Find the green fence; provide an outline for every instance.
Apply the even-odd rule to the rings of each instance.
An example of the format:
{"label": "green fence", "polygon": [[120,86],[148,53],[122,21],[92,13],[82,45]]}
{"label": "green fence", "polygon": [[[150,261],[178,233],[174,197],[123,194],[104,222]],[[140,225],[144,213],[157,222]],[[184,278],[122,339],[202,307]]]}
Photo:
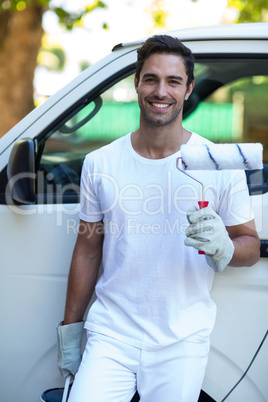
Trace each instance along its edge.
{"label": "green fence", "polygon": [[[113,140],[122,136],[129,132],[138,128],[140,111],[137,102],[131,103],[104,103],[97,115],[81,128],[77,134],[80,138],[93,140],[106,141]],[[233,104],[213,104],[204,102],[199,104],[198,108],[187,118],[183,122],[183,126],[187,129],[195,132],[213,141],[233,141],[237,139],[239,135],[239,116],[235,109]],[[85,108],[80,114],[79,119],[83,118],[82,114],[86,114]]]}
{"label": "green fence", "polygon": [[193,131],[210,140],[215,142],[220,141],[224,142],[237,140],[240,132],[240,125],[239,111],[235,109],[234,105],[230,103],[219,104],[215,104],[203,102],[199,104],[198,108],[187,118],[183,122],[183,126],[188,130]]}

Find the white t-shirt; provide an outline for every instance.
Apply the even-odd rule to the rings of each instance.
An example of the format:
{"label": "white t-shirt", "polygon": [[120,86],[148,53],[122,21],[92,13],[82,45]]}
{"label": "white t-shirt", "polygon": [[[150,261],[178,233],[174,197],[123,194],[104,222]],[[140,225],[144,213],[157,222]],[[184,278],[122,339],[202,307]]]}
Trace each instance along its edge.
{"label": "white t-shirt", "polygon": [[[84,162],[81,180],[81,197],[80,218],[88,223],[103,220],[105,232],[103,248],[103,272],[96,286],[97,299],[90,308],[85,325],[87,329],[107,335],[137,347],[148,350],[162,347],[183,339],[199,343],[210,335],[215,321],[216,307],[210,295],[214,272],[207,264],[205,256],[199,255],[196,249],[184,245],[185,231],[188,223],[185,212],[202,197],[201,185],[181,172],[176,167],[176,161],[181,151],[162,159],[147,159],[136,153],[131,144],[131,133],[88,155]],[[238,171],[191,171],[192,176],[204,184],[205,198],[221,217],[226,226],[232,226],[251,220],[252,215],[244,172]],[[188,144],[209,142],[193,132]]]}

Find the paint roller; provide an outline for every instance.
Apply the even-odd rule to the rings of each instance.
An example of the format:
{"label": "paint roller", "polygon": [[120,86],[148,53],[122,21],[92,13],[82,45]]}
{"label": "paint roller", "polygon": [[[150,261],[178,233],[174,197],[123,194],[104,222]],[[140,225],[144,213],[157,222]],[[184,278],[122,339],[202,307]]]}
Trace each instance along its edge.
{"label": "paint roller", "polygon": [[[177,158],[177,169],[200,184],[202,189],[202,201],[198,201],[199,208],[201,209],[208,206],[209,202],[204,200],[204,184],[198,180],[193,176],[189,174],[186,170],[243,170],[263,169],[263,147],[261,143],[223,144],[210,144],[206,143],[206,144],[195,145],[185,144],[181,146],[181,157]],[[198,254],[204,254],[201,250]],[[181,162],[181,168],[180,165],[180,160]]]}

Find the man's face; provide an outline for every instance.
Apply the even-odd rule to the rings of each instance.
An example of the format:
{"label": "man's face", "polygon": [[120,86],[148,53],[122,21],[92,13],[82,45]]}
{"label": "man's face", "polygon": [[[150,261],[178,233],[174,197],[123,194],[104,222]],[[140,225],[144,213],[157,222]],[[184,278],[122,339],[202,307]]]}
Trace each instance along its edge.
{"label": "man's face", "polygon": [[153,54],[146,59],[140,74],[139,84],[135,77],[135,86],[138,96],[138,100],[141,112],[141,118],[148,124],[155,126],[165,126],[181,118],[181,113],[184,101],[189,97],[193,87],[193,82],[187,90],[187,77],[183,61],[181,56],[164,53],[159,54]]}

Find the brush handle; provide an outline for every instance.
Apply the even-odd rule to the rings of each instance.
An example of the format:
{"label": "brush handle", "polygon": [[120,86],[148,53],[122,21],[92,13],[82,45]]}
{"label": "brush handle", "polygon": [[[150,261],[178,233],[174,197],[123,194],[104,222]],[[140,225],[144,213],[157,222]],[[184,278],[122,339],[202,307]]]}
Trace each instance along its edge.
{"label": "brush handle", "polygon": [[[207,201],[198,201],[199,208],[202,209],[208,206],[209,204],[209,202]],[[204,255],[205,253],[206,252],[200,250],[199,249],[198,254],[200,254]]]}
{"label": "brush handle", "polygon": [[64,389],[63,393],[62,402],[67,402],[68,393],[69,387],[72,377],[72,375],[70,374],[66,377]]}

